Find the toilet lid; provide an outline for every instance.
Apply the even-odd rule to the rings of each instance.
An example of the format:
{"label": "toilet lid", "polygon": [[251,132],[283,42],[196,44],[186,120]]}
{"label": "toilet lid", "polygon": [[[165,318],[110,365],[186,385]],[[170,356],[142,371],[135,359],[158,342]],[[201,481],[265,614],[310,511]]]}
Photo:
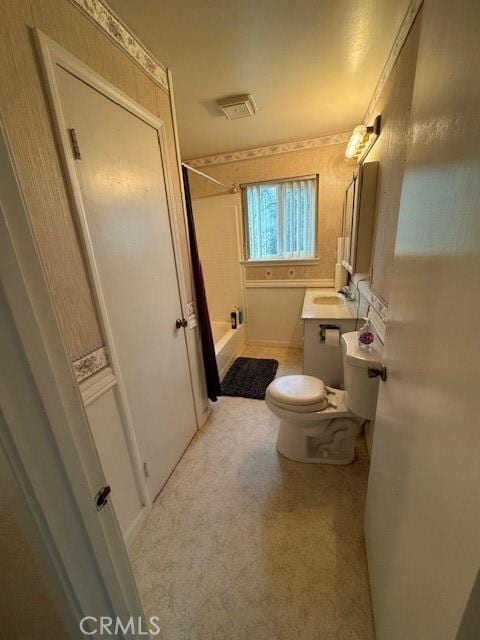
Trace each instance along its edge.
{"label": "toilet lid", "polygon": [[328,406],[328,401],[323,381],[317,378],[306,375],[292,375],[277,378],[270,384],[267,390],[267,398],[273,403],[279,406],[287,407],[294,411],[318,411],[324,409]]}

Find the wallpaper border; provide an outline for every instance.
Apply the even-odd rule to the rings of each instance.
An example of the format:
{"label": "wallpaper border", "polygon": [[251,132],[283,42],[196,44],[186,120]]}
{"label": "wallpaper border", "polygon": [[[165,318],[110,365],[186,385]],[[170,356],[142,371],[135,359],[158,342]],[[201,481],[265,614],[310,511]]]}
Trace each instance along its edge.
{"label": "wallpaper border", "polygon": [[151,79],[168,93],[169,89],[167,70],[164,65],[159,62],[141,42],[138,38],[123,22],[106,3],[99,0],[70,0],[71,3],[83,12],[106,34],[126,53],[140,66]]}
{"label": "wallpaper border", "polygon": [[350,138],[352,131],[339,133],[292,142],[281,143],[232,152],[188,160],[187,163],[193,167],[202,167],[270,156],[279,154],[318,148],[331,145],[347,143]]}
{"label": "wallpaper border", "polygon": [[390,75],[415,19],[423,3],[423,0],[412,0],[409,6],[395,39],[386,62],[379,79],[371,99],[363,121],[366,125],[370,124],[374,116],[375,107],[381,94],[384,89]]}
{"label": "wallpaper border", "polygon": [[109,365],[108,357],[105,346],[103,344],[95,347],[93,349],[81,357],[73,361],[72,364],[75,377],[78,383],[83,381]]}

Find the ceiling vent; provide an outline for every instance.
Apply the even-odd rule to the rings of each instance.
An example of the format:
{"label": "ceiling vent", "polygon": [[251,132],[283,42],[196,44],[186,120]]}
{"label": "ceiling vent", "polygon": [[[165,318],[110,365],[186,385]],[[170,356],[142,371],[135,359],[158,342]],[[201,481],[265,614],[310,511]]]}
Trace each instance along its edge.
{"label": "ceiling vent", "polygon": [[254,100],[252,94],[241,94],[217,100],[217,105],[223,112],[227,119],[232,120],[251,116],[255,113],[257,108]]}

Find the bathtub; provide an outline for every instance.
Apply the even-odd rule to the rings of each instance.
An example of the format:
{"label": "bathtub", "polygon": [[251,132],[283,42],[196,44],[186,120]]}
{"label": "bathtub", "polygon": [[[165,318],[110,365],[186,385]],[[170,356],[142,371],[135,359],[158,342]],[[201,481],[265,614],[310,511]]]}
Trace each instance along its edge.
{"label": "bathtub", "polygon": [[221,381],[234,360],[244,349],[246,340],[245,333],[245,324],[240,325],[237,329],[232,329],[229,322],[212,321],[211,323],[213,336],[215,347],[216,360],[220,378]]}

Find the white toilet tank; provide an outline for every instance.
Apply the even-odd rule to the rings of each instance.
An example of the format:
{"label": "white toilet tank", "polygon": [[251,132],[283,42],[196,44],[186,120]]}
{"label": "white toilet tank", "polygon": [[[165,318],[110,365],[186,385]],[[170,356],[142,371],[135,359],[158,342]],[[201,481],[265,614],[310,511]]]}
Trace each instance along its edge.
{"label": "white toilet tank", "polygon": [[370,351],[359,347],[358,340],[358,332],[343,333],[341,338],[344,370],[344,381],[346,396],[346,403],[350,411],[360,417],[370,420],[374,420],[377,401],[379,377],[369,378],[368,373],[368,367],[380,367],[382,363],[382,346],[377,337]]}

